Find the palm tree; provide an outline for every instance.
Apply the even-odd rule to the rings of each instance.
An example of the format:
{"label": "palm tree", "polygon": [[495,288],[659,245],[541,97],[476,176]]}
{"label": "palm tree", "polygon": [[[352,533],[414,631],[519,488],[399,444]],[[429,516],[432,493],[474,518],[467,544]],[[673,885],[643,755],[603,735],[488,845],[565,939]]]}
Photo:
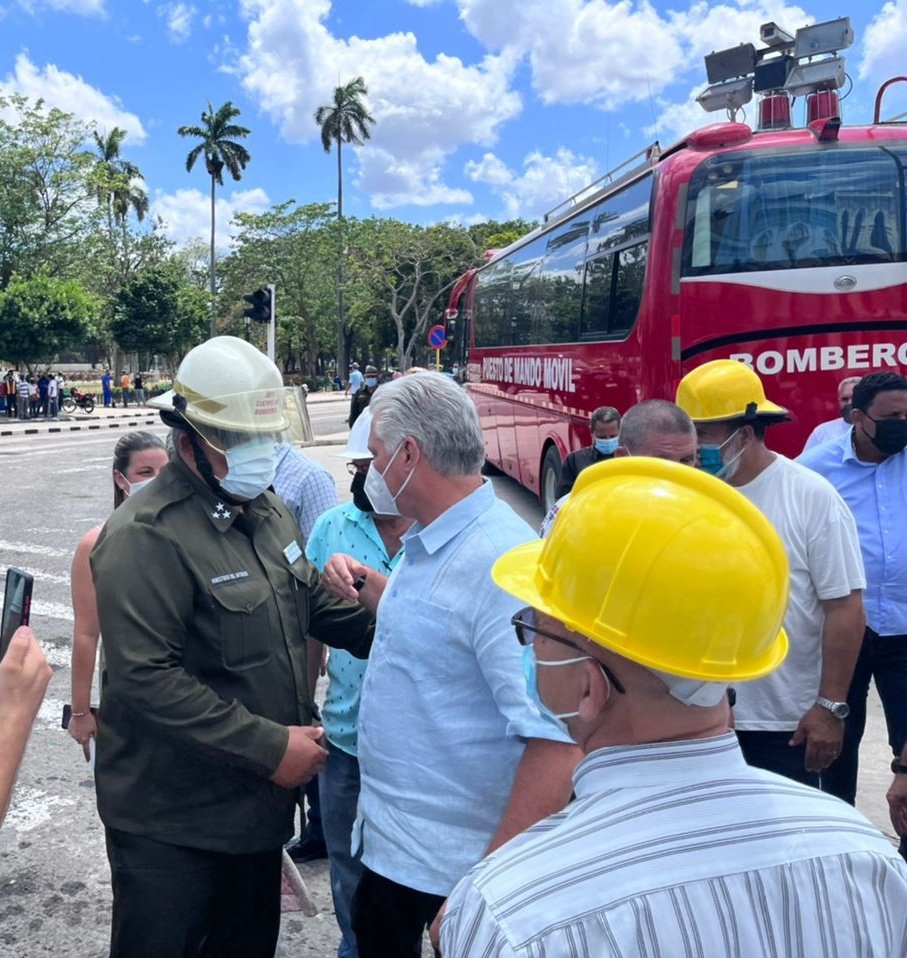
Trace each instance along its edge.
{"label": "palm tree", "polygon": [[178,135],[198,138],[202,141],[192,148],[186,158],[186,171],[191,172],[198,157],[204,153],[206,170],[211,179],[210,287],[211,305],[211,336],[216,336],[215,299],[215,194],[216,184],[223,186],[222,172],[225,166],[235,181],[239,181],[246,166],[251,161],[251,156],[244,146],[236,140],[249,136],[249,130],[232,122],[240,114],[240,110],[229,101],[223,104],[215,112],[209,100],[207,111],[201,114],[202,126],[181,126],[177,131]]}
{"label": "palm tree", "polygon": [[329,153],[336,142],[337,150],[337,170],[338,192],[337,207],[338,231],[338,347],[337,351],[338,375],[345,369],[345,325],[343,291],[343,250],[342,227],[343,216],[342,165],[342,143],[352,143],[361,147],[370,136],[369,124],[375,124],[375,119],[369,114],[361,99],[368,94],[364,79],[360,76],[344,85],[335,88],[333,104],[319,106],[314,115],[315,122],[321,127],[321,141],[325,152]]}
{"label": "palm tree", "polygon": [[139,222],[149,210],[148,196],[141,182],[143,178],[141,171],[136,165],[120,158],[120,147],[127,134],[122,128],[114,127],[106,136],[93,130],[93,136],[97,150],[95,168],[95,193],[99,205],[106,207],[109,226],[116,222],[124,226],[130,210],[134,211]]}

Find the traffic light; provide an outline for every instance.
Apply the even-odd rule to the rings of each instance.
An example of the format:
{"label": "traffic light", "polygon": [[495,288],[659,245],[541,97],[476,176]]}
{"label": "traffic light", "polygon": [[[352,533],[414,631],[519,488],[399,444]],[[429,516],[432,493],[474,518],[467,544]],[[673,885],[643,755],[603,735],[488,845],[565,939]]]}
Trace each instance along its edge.
{"label": "traffic light", "polygon": [[260,288],[251,293],[243,295],[243,300],[251,305],[244,310],[243,316],[255,322],[268,323],[271,321],[271,295],[270,290]]}

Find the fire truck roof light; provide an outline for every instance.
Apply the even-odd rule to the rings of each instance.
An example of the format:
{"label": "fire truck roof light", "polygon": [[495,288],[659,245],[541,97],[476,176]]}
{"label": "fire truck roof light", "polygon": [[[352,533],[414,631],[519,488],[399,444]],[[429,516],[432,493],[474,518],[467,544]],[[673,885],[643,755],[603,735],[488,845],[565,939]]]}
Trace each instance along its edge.
{"label": "fire truck roof light", "polygon": [[752,99],[753,87],[752,78],[748,77],[715,84],[708,87],[695,99],[706,112],[713,112],[724,109],[733,111],[739,109]]}
{"label": "fire truck roof light", "polygon": [[851,46],[855,37],[848,16],[801,28],[796,32],[794,54],[798,59],[829,53],[836,53]]}
{"label": "fire truck roof light", "polygon": [[745,77],[753,72],[756,62],[756,53],[754,45],[750,43],[705,55],[705,61],[708,83],[714,84],[740,77]]}
{"label": "fire truck roof light", "polygon": [[797,65],[791,70],[784,88],[791,95],[796,97],[823,90],[835,90],[841,88],[845,82],[845,61],[843,57],[838,57]]}

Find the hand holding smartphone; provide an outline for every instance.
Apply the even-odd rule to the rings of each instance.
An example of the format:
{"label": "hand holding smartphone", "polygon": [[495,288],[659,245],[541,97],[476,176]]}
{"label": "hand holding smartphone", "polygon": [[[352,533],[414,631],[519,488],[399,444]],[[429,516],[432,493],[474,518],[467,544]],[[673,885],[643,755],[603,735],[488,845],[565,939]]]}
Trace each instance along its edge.
{"label": "hand holding smartphone", "polygon": [[0,659],[6,654],[10,642],[15,632],[20,626],[29,624],[34,577],[18,567],[9,567],[7,571],[2,618],[0,622]]}

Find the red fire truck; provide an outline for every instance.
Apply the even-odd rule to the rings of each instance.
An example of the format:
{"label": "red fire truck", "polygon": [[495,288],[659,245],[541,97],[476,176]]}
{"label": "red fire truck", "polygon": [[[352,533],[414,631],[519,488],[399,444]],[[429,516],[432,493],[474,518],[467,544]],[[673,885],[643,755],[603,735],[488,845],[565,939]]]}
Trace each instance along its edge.
{"label": "red fire truck", "polygon": [[[706,57],[711,85],[698,99],[706,109],[728,108],[729,120],[702,128],[664,150],[655,144],[547,214],[537,229],[459,278],[447,307],[447,336],[481,418],[488,462],[539,495],[545,508],[551,505],[561,462],[569,452],[589,442],[588,418],[595,406],[612,405],[623,411],[644,398],[673,398],[679,379],[694,366],[716,358],[736,358],[759,371],[769,396],[792,410],[793,422],[771,430],[772,448],[796,456],[812,427],[836,414],[835,385],[844,376],[907,368],[907,126],[902,117],[881,119],[883,95],[893,78],[879,90],[871,126],[843,126],[837,89],[846,81],[839,50],[853,39],[846,17],[787,35],[773,24],[763,25],[764,50],[746,45]],[[757,129],[736,120],[736,112],[755,92],[760,94]],[[805,99],[806,124],[798,129],[792,121],[797,97]]]}

